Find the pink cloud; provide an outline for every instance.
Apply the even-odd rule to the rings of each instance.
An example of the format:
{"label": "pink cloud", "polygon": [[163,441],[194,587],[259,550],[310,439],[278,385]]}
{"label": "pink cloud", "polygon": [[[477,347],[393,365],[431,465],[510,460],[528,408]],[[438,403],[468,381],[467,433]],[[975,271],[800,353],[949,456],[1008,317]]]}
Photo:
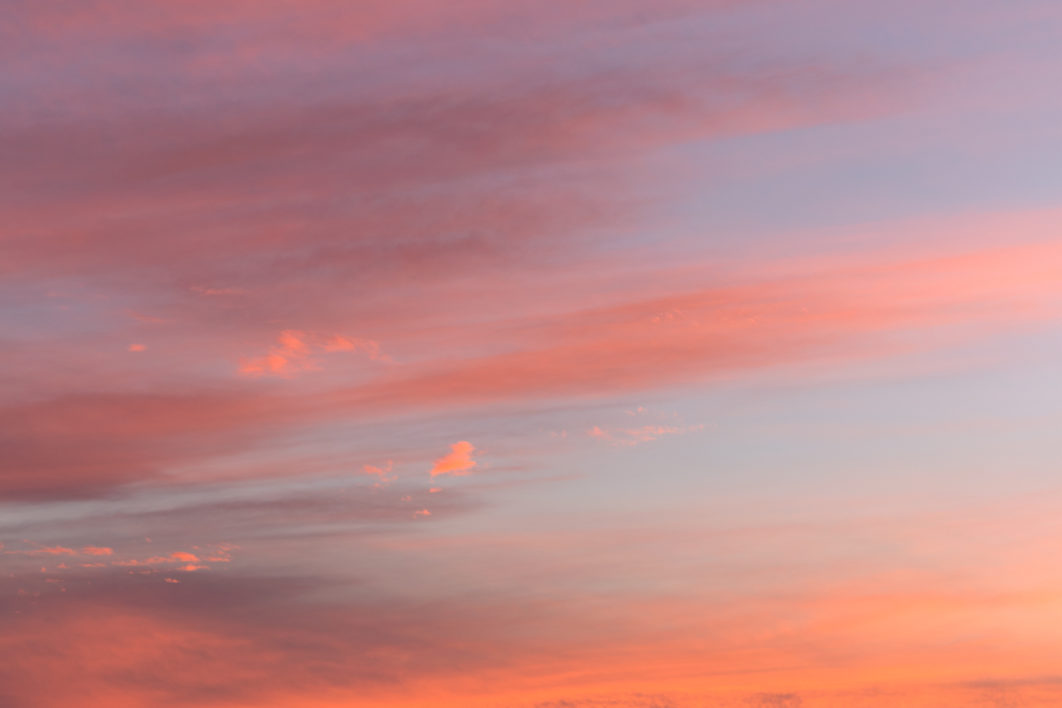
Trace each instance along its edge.
{"label": "pink cloud", "polygon": [[653,441],[666,436],[677,436],[705,429],[703,424],[691,425],[658,425],[651,424],[633,428],[617,428],[605,430],[598,426],[593,426],[588,432],[589,436],[620,446],[632,446]]}
{"label": "pink cloud", "polygon": [[[11,435],[6,455],[0,458],[0,492],[13,496],[82,495],[157,476],[162,470],[246,449],[287,429],[336,416],[358,417],[444,407],[595,397],[637,392],[814,361],[848,362],[886,358],[905,351],[932,349],[960,337],[988,336],[1050,322],[1058,300],[1057,269],[1062,262],[1062,249],[1046,237],[1058,216],[1051,211],[895,226],[909,234],[938,234],[942,244],[762,264],[731,275],[728,283],[676,291],[683,282],[705,279],[694,266],[660,272],[616,303],[590,308],[576,304],[547,313],[514,317],[487,337],[477,323],[455,323],[440,342],[462,342],[460,349],[433,340],[404,319],[396,322],[408,349],[426,353],[406,363],[367,371],[361,383],[284,396],[238,387],[195,390],[67,395],[0,407],[0,426]],[[288,332],[277,344],[294,354],[309,352],[329,339]],[[1025,240],[1002,246],[973,246],[998,233],[1023,233]],[[682,311],[682,316],[666,322],[653,322],[659,312]],[[876,226],[888,243],[889,225]],[[896,336],[922,332],[927,337]]]}
{"label": "pink cloud", "polygon": [[378,477],[381,483],[394,481],[397,477],[391,476],[394,464],[392,460],[389,460],[382,466],[366,464],[362,467],[365,474]]}
{"label": "pink cloud", "polygon": [[[809,153],[812,179],[775,172],[742,197],[774,215],[773,193],[795,178],[782,207],[819,188],[837,124],[864,149],[886,118],[889,137],[924,127],[912,97],[931,68],[920,64],[961,47],[963,58],[1016,37],[973,12],[947,10],[959,31],[924,49],[913,45],[934,34],[932,2],[880,9],[874,4],[709,0],[360,0],[14,1],[0,46],[10,68],[0,126],[4,200],[0,272],[6,292],[0,418],[0,503],[18,505],[1,530],[27,525],[58,545],[3,551],[0,701],[37,706],[390,706],[871,705],[1060,704],[1052,621],[1059,604],[1052,521],[1032,530],[1024,513],[1009,513],[997,533],[985,533],[985,514],[973,515],[948,554],[938,552],[942,532],[897,520],[903,534],[841,526],[809,543],[801,528],[700,530],[711,494],[683,499],[696,518],[665,518],[666,489],[651,498],[654,517],[628,489],[613,507],[626,528],[596,528],[580,502],[596,497],[590,463],[572,531],[543,494],[505,497],[504,535],[494,512],[434,533],[435,520],[491,502],[494,479],[442,489],[394,481],[393,469],[424,459],[416,441],[473,427],[508,450],[540,447],[547,433],[587,411],[615,410],[645,391],[664,396],[740,375],[810,383],[807,369],[850,366],[982,337],[996,340],[1059,323],[1060,213],[973,215],[972,222],[845,227],[846,255],[793,257],[826,251],[828,240],[775,227],[747,263],[727,261],[729,244],[751,240],[743,225],[729,226],[729,190],[755,171],[791,167],[793,142]],[[701,429],[675,420],[617,419],[590,428],[590,437],[627,447]],[[923,132],[973,163],[980,146],[963,143],[971,110]],[[460,440],[430,466],[430,477],[473,474],[480,450]],[[797,214],[838,220],[867,206],[843,189]],[[963,76],[940,95],[973,86],[1016,116],[1053,116]],[[839,173],[848,177],[892,178],[852,158]],[[234,546],[204,542],[232,532],[251,562],[231,563]],[[779,494],[765,506],[783,516],[807,505]],[[1017,446],[1016,469],[1031,462],[1025,435],[998,437]],[[984,701],[985,681],[1021,694]],[[1006,137],[1013,147],[1037,129],[1032,119]],[[994,66],[1013,85],[1047,83]],[[816,489],[815,504],[832,505],[834,489]],[[672,244],[669,228],[699,231]],[[969,553],[974,571],[947,562]],[[1031,10],[993,10],[1000,20]],[[605,469],[600,493],[616,489]],[[155,537],[153,556],[137,539]]]}
{"label": "pink cloud", "polygon": [[209,563],[228,563],[232,562],[231,551],[238,548],[231,544],[220,544],[208,548],[209,554],[202,560],[199,555],[185,551],[175,551],[166,556],[152,556],[144,558],[126,558],[112,561],[111,565],[118,567],[146,567],[164,565],[172,566],[179,564],[174,570],[193,571],[207,568]]}
{"label": "pink cloud", "polygon": [[278,336],[277,343],[262,357],[241,360],[238,372],[252,376],[274,376],[289,377],[302,372],[321,370],[320,361],[312,357],[313,352],[333,353],[338,352],[362,352],[373,360],[382,359],[378,343],[368,340],[356,340],[337,335],[324,336],[296,330],[284,330]]}
{"label": "pink cloud", "polygon": [[443,475],[463,476],[478,465],[472,456],[477,449],[468,441],[459,441],[451,445],[451,452],[437,459],[430,471],[432,477]]}
{"label": "pink cloud", "polygon": [[227,288],[212,288],[200,286],[196,286],[191,289],[196,293],[207,296],[218,296],[241,295],[247,294],[247,291],[241,288],[235,288],[231,287]]}
{"label": "pink cloud", "polygon": [[112,548],[106,547],[86,546],[81,549],[81,554],[96,556],[109,556],[114,554],[114,550]]}

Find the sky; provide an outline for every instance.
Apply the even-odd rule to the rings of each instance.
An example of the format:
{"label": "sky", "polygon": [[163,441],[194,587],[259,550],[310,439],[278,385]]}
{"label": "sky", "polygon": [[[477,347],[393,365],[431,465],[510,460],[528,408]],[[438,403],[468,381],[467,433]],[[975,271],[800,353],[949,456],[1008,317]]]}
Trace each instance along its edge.
{"label": "sky", "polygon": [[1062,705],[1062,482],[1062,179],[1061,6],[1052,0],[190,0],[3,0],[0,42],[0,704],[4,708],[592,708],[1046,706]]}

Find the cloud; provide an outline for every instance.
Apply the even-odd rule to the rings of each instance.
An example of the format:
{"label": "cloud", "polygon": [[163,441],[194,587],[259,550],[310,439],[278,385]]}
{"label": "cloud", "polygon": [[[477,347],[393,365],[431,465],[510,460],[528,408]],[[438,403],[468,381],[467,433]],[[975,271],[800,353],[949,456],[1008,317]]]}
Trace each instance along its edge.
{"label": "cloud", "polygon": [[219,296],[242,295],[247,294],[246,290],[239,288],[212,288],[201,286],[195,286],[190,289],[197,293],[206,296]]}
{"label": "cloud", "polygon": [[378,343],[370,340],[358,339],[352,339],[338,335],[324,338],[321,346],[325,352],[364,352],[371,360],[387,359],[380,352]]}
{"label": "cloud", "polygon": [[[705,43],[667,25],[645,28],[647,17],[728,15],[730,3],[587,3],[545,14],[533,4],[458,3],[468,11],[443,10],[443,2],[417,2],[428,15],[478,27],[484,16],[518,34],[543,25],[567,53],[544,67],[535,50],[513,41],[502,51],[480,40],[457,42],[453,26],[424,24],[424,13],[388,13],[401,37],[414,28],[419,51],[440,50],[438,69],[457,68],[444,82],[426,80],[416,65],[389,65],[389,44],[364,48],[335,39],[339,27],[359,37],[377,12],[332,3],[294,13],[290,6],[257,10],[238,3],[148,20],[128,1],[99,12],[65,18],[63,28],[19,35],[70,58],[31,77],[27,104],[73,91],[90,115],[73,112],[56,122],[28,120],[12,111],[4,130],[11,153],[3,177],[36,197],[10,214],[13,230],[33,229],[33,235],[4,242],[11,273],[56,275],[195,314],[198,323],[225,308],[240,324],[274,322],[270,313],[285,312],[285,321],[303,322],[387,296],[399,282],[439,283],[499,266],[550,265],[541,245],[554,244],[575,255],[594,244],[589,232],[623,223],[631,214],[628,179],[645,155],[686,141],[854,119],[868,113],[869,84],[889,83],[889,73],[860,60],[824,64],[818,57],[778,58],[761,68],[749,67],[741,52],[705,51]],[[628,57],[580,40],[576,30],[599,32],[596,19],[638,41],[665,42],[669,50]],[[133,27],[165,27],[173,42],[149,48],[126,43],[143,30],[111,34],[126,21]],[[266,36],[298,47],[288,63],[239,46]],[[117,91],[100,64],[106,36],[118,44],[103,53],[131,90]],[[320,62],[322,85],[305,86],[302,63]],[[350,51],[368,51],[366,72],[349,73]],[[64,72],[84,70],[83,53],[98,62],[76,83]],[[240,119],[217,120],[217,103],[231,106]],[[222,28],[257,26],[253,39]],[[472,55],[484,57],[475,73],[462,70]],[[229,18],[231,25],[202,22],[215,15]],[[69,30],[79,41],[51,43]],[[272,371],[269,361],[259,361],[263,375]],[[202,297],[239,292],[240,298]],[[140,238],[149,227],[159,238]],[[387,82],[375,79],[386,65]],[[291,35],[291,23],[306,29]]]}
{"label": "cloud", "polygon": [[477,449],[468,441],[459,441],[451,445],[451,452],[437,459],[430,471],[432,477],[443,475],[463,476],[478,465],[472,456]]}
{"label": "cloud", "polygon": [[[891,212],[872,209],[877,224],[846,227],[840,235],[795,231],[794,224],[866,214],[866,194],[893,200],[894,152],[906,129],[975,156],[957,129],[962,111],[928,130],[920,122],[916,93],[946,55],[966,58],[1010,37],[972,12],[947,11],[956,31],[919,48],[937,9],[772,0],[20,0],[5,4],[0,59],[6,59],[0,120],[0,706],[340,707],[355,704],[460,706],[864,705],[866,685],[896,684],[890,705],[977,705],[963,689],[941,688],[956,677],[1049,675],[1058,584],[1018,513],[1002,525],[1006,553],[972,542],[981,514],[958,544],[985,575],[951,571],[934,553],[940,533],[914,533],[913,552],[890,532],[837,526],[821,537],[788,527],[697,528],[718,521],[710,494],[690,496],[698,519],[664,518],[666,495],[689,479],[670,478],[645,499],[589,459],[515,459],[514,485],[582,474],[571,514],[554,514],[547,494],[505,494],[486,474],[453,488],[428,485],[481,470],[482,451],[464,439],[429,455],[431,480],[398,479],[395,470],[426,466],[423,440],[457,441],[463,429],[498,456],[586,449],[545,431],[585,429],[594,417],[647,393],[701,398],[716,381],[744,377],[809,383],[818,373],[868,361],[903,367],[898,355],[1058,325],[1060,249],[1057,210],[887,222]],[[674,420],[595,417],[589,434],[617,447],[677,436],[699,428]],[[1016,687],[1022,701],[1059,705],[1051,686]],[[733,514],[787,513],[804,499],[750,505]],[[993,110],[1043,118],[1009,91]],[[923,209],[941,188],[966,193],[966,175],[903,206]],[[837,160],[835,141],[874,150]],[[624,517],[611,529],[584,500]],[[891,162],[867,165],[861,159],[883,151]],[[998,10],[997,17],[1031,14],[1034,8]],[[1007,565],[1015,554],[1030,553],[1026,567]]]}
{"label": "cloud", "polygon": [[[846,62],[781,55],[753,67],[739,50],[718,49],[667,21],[690,19],[703,28],[734,10],[730,2],[587,2],[543,12],[536,3],[416,1],[417,12],[397,11],[386,3],[197,2],[157,15],[124,0],[105,3],[16,3],[17,31],[0,44],[41,60],[20,65],[10,102],[25,108],[0,115],[4,154],[0,182],[24,197],[6,207],[1,276],[67,293],[68,320],[34,320],[33,351],[2,347],[20,393],[0,408],[0,499],[95,496],[133,482],[167,480],[175,469],[208,474],[213,461],[334,416],[403,415],[423,404],[578,395],[622,385],[640,352],[629,352],[612,379],[593,371],[582,392],[574,368],[589,370],[583,353],[550,350],[572,338],[538,319],[537,302],[562,302],[572,318],[589,308],[587,272],[629,273],[638,256],[599,258],[613,235],[639,232],[648,161],[684,142],[860,119],[893,110],[895,73],[862,53]],[[114,337],[150,344],[151,361],[113,360]],[[249,384],[283,378],[289,397],[257,396]],[[345,372],[358,382],[355,390],[307,391]],[[506,358],[517,365],[517,377],[542,374],[543,389],[505,379]],[[546,330],[533,346],[511,329],[542,324]],[[394,47],[406,40],[418,61],[397,61]],[[350,355],[395,366],[345,367]],[[158,422],[164,416],[174,424],[132,432],[139,419]],[[667,51],[615,52],[615,42]],[[46,122],[35,117],[56,104],[68,109]],[[513,42],[483,42],[483,28]],[[521,41],[535,27],[544,44]],[[544,65],[540,53],[547,45],[558,53]],[[129,37],[167,37],[144,45]],[[41,295],[50,317],[58,304]],[[69,424],[41,423],[54,413]],[[217,375],[235,369],[232,383]]]}
{"label": "cloud", "polygon": [[[39,498],[95,495],[130,482],[156,479],[166,470],[195,463],[203,470],[211,460],[277,439],[283,433],[329,420],[406,415],[416,411],[584,400],[699,383],[809,363],[878,361],[911,351],[927,351],[956,341],[1045,326],[1059,308],[1056,277],[1062,254],[1057,242],[1039,239],[1058,216],[1052,211],[875,227],[883,233],[941,234],[944,244],[761,263],[720,283],[676,292],[692,274],[704,279],[696,267],[662,271],[615,303],[591,308],[574,304],[548,312],[511,315],[486,338],[477,320],[454,322],[440,338],[414,326],[418,319],[401,319],[393,333],[412,354],[404,363],[367,369],[362,380],[313,390],[259,391],[246,385],[194,385],[196,378],[173,377],[154,391],[116,391],[36,397],[0,408],[0,497]],[[331,338],[299,330],[284,335],[276,345],[285,352],[316,354]],[[1000,246],[976,245],[992,233],[1022,233],[1027,240]],[[623,438],[640,441],[669,431],[615,426],[633,432]],[[658,312],[680,310],[683,315],[669,322],[652,322]],[[55,378],[52,372],[42,370],[33,387]]]}
{"label": "cloud", "polygon": [[301,372],[321,370],[320,363],[310,355],[314,352],[332,353],[339,352],[363,352],[372,360],[384,359],[380,352],[378,343],[369,340],[351,339],[338,335],[319,335],[296,330],[284,330],[278,336],[277,345],[271,347],[265,356],[241,360],[238,372],[252,376],[274,376],[289,377]]}
{"label": "cloud", "polygon": [[[176,706],[203,706],[205,698],[280,708],[297,700],[338,708],[353,701],[424,703],[453,694],[453,705],[469,706],[466,676],[485,677],[481,705],[623,707],[763,706],[810,705],[975,705],[986,684],[960,685],[939,676],[970,677],[1003,673],[1028,678],[1014,683],[1014,695],[1050,705],[1060,686],[1048,678],[1053,657],[1041,651],[1052,629],[1034,620],[1057,608],[1054,571],[1041,560],[1054,542],[1049,534],[1015,560],[1016,538],[1055,527],[1057,499],[1044,499],[1039,510],[1023,508],[1034,527],[1013,528],[1016,508],[992,500],[988,514],[912,519],[908,511],[889,521],[864,517],[836,523],[700,526],[685,518],[656,519],[653,526],[612,528],[596,519],[579,527],[484,535],[474,527],[456,535],[370,534],[359,544],[284,534],[284,545],[299,559],[337,548],[365,559],[354,567],[345,561],[310,575],[261,575],[227,567],[175,576],[176,566],[142,576],[132,567],[39,572],[36,567],[0,577],[0,609],[8,619],[0,649],[11,661],[0,667],[0,683],[16,706],[39,694],[42,677],[51,676],[49,697],[57,706],[83,695],[88,708],[164,694]],[[925,564],[912,571],[937,527],[952,528],[952,541],[965,549],[979,539],[966,570]],[[457,579],[474,570],[478,583],[491,583],[490,593],[467,591],[437,595],[435,585],[410,586],[406,570],[422,564]],[[1006,648],[978,639],[1016,616]],[[376,562],[395,573],[399,591],[362,582],[364,577],[381,577]],[[909,552],[882,557],[859,552],[868,543]],[[905,672],[882,685],[881,665]],[[276,537],[258,546],[259,560],[275,550]],[[666,556],[676,553],[695,562],[675,567]],[[817,549],[794,565],[793,549]],[[667,696],[648,693],[646,687],[667,687]],[[225,515],[216,508],[203,511],[203,519]],[[611,588],[611,592],[570,592],[586,588]],[[57,671],[62,665],[78,665],[78,672]],[[786,578],[786,592],[777,592],[779,576]],[[860,560],[837,564],[851,552]],[[194,530],[199,519],[181,517]]]}
{"label": "cloud", "polygon": [[[435,679],[451,674],[474,658],[501,668],[508,663],[502,656],[491,657],[491,648],[517,645],[489,627],[533,626],[529,618],[541,612],[534,604],[490,608],[460,601],[432,608],[377,597],[325,602],[311,598],[316,592],[344,590],[346,583],[318,577],[188,573],[175,582],[174,576],[129,574],[112,569],[88,569],[66,576],[62,590],[33,575],[0,578],[0,604],[13,615],[0,640],[0,651],[14,658],[0,667],[0,685],[16,706],[41,695],[42,680],[51,674],[46,706],[75,702],[88,708],[116,705],[119,699],[142,704],[163,692],[173,706],[199,706],[220,700],[273,706],[335,697],[338,706],[357,700],[381,698],[410,677],[407,661],[416,661],[418,674]],[[461,631],[466,632],[458,654],[438,651]],[[79,665],[78,672],[58,672],[62,665]],[[162,663],[168,671],[153,670]]]}
{"label": "cloud", "polygon": [[666,436],[679,436],[689,433],[704,430],[704,424],[688,425],[683,424],[675,425],[648,424],[633,428],[618,428],[604,429],[599,426],[593,426],[587,433],[591,438],[599,439],[618,446],[634,446],[653,441]]}
{"label": "cloud", "polygon": [[378,478],[376,485],[385,485],[398,480],[398,475],[392,475],[394,464],[393,460],[387,460],[383,466],[379,466],[368,464],[363,465],[363,469],[364,473]]}
{"label": "cloud", "polygon": [[5,551],[8,553],[18,553],[29,556],[60,556],[77,555],[77,551],[71,548],[59,546],[42,547],[29,550],[17,551]]}
{"label": "cloud", "polygon": [[[243,390],[189,392],[178,393],[111,393],[63,396],[0,408],[0,444],[6,453],[0,457],[0,499],[88,496],[121,484],[152,477],[167,465],[210,457],[226,451],[237,451],[252,439],[270,434],[280,420],[290,420],[293,412]],[[255,432],[247,427],[252,421],[260,428]]]}
{"label": "cloud", "polygon": [[314,370],[319,368],[316,362],[309,358],[310,350],[305,340],[306,336],[304,332],[293,330],[284,330],[278,336],[278,344],[270,349],[264,357],[241,360],[239,369],[240,373],[259,376],[266,375],[288,376],[301,371]]}

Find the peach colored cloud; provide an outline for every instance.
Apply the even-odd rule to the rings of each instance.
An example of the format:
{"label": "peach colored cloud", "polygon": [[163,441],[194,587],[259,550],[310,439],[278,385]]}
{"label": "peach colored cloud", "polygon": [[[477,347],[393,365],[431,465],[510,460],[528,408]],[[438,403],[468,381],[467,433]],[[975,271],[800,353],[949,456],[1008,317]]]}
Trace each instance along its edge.
{"label": "peach colored cloud", "polygon": [[478,465],[472,457],[476,450],[475,446],[466,441],[459,441],[450,445],[451,451],[447,454],[437,459],[430,471],[432,477],[443,475],[463,476],[467,474]]}
{"label": "peach colored cloud", "polygon": [[382,477],[386,477],[391,471],[393,467],[393,461],[388,460],[383,467],[376,466],[368,464],[364,465],[363,468],[366,474]]}
{"label": "peach colored cloud", "polygon": [[364,464],[363,469],[364,473],[368,475],[377,477],[378,481],[374,484],[377,486],[382,486],[398,480],[397,475],[392,475],[394,464],[393,460],[387,460],[383,466],[379,466],[368,464]]}
{"label": "peach colored cloud", "polygon": [[238,372],[252,376],[274,376],[289,377],[302,372],[320,370],[320,362],[311,356],[314,351],[327,353],[342,352],[363,352],[372,360],[382,359],[378,343],[368,340],[352,339],[338,335],[323,336],[296,330],[284,330],[278,336],[277,344],[269,349],[266,356],[241,360]]}
{"label": "peach colored cloud", "polygon": [[143,568],[145,573],[152,573],[157,572],[151,568],[157,566],[171,566],[171,570],[190,572],[208,568],[211,563],[228,563],[232,561],[231,552],[239,547],[233,544],[218,544],[206,548],[206,553],[205,557],[186,551],[175,551],[165,556],[155,556],[136,558],[121,558],[111,561],[111,565],[115,567],[134,568]]}
{"label": "peach colored cloud", "polygon": [[278,336],[278,344],[270,349],[268,353],[262,357],[241,360],[239,369],[240,373],[257,376],[266,375],[287,376],[300,371],[318,369],[317,363],[309,359],[309,347],[305,340],[305,333],[294,330],[284,330]]}

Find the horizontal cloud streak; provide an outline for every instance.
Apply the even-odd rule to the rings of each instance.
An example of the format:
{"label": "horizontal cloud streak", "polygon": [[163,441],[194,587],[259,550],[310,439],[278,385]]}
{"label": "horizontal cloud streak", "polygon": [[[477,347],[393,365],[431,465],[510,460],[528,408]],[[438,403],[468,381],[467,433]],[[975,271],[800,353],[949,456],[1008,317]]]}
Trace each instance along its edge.
{"label": "horizontal cloud streak", "polygon": [[[897,335],[934,329],[937,339],[989,333],[1052,320],[1059,308],[1055,277],[1062,264],[1062,249],[1047,240],[915,256],[851,257],[805,265],[801,272],[578,311],[516,323],[510,343],[498,335],[491,344],[496,353],[452,357],[440,352],[427,361],[390,366],[363,384],[310,393],[290,393],[229,384],[213,393],[73,396],[0,410],[8,443],[0,477],[8,495],[84,494],[159,474],[166,465],[208,459],[288,428],[332,416],[398,415],[417,409],[615,395],[816,360],[863,360],[911,350],[912,344]],[[1050,222],[1050,214],[1036,216],[1037,229]],[[470,337],[478,337],[476,325],[466,325]],[[535,335],[525,342],[523,330]]]}

